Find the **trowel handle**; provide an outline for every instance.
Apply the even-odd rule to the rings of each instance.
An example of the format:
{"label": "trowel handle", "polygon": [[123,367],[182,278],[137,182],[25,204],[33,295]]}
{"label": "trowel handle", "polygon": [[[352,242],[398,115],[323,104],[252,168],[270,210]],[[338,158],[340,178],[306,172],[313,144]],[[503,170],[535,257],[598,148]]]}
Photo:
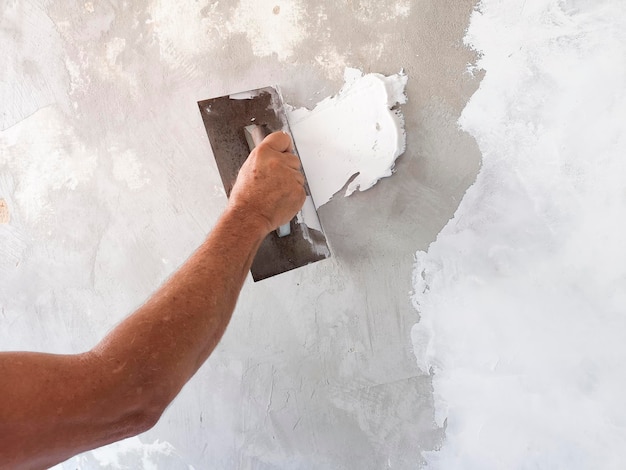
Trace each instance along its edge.
{"label": "trowel handle", "polygon": [[[255,147],[259,145],[264,139],[266,137],[271,133],[270,129],[265,125],[259,125],[254,124],[244,127],[247,136],[249,134],[252,141],[253,146],[252,146],[251,150]],[[250,141],[247,142],[250,148]]]}
{"label": "trowel handle", "polygon": [[[254,125],[249,125],[244,128],[244,132],[250,151],[251,151],[263,141],[265,137],[271,133],[270,129],[265,125],[260,125],[252,124]],[[287,223],[279,227],[276,231],[278,237],[283,237],[287,236],[291,234],[291,224]]]}

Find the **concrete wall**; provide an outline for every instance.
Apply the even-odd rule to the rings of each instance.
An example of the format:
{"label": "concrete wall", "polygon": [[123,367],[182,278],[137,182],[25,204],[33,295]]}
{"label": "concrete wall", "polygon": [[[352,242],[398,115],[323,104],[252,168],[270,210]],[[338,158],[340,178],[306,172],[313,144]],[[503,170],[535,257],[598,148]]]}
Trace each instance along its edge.
{"label": "concrete wall", "polygon": [[[321,209],[320,217],[333,251],[333,258],[244,288],[231,325],[216,352],[141,442],[166,441],[177,450],[176,466],[202,468],[417,468],[422,461],[419,451],[437,448],[445,433],[434,424],[430,378],[415,365],[409,331],[418,318],[410,303],[412,255],[435,239],[477,173],[480,157],[472,139],[458,130],[455,120],[480,81],[465,70],[474,58],[461,42],[475,0],[317,1],[256,1],[185,2],[140,0],[132,2],[2,2],[0,41],[6,62],[0,73],[0,200],[0,348],[75,353],[89,348],[138,305],[200,244],[226,203],[195,101],[227,93],[279,83],[289,104],[308,107],[340,88],[344,66],[358,67],[367,72],[392,73],[404,68],[409,76],[408,104],[404,106],[408,145],[395,174],[367,192],[333,200]],[[110,469],[103,461],[86,456],[73,465]]]}

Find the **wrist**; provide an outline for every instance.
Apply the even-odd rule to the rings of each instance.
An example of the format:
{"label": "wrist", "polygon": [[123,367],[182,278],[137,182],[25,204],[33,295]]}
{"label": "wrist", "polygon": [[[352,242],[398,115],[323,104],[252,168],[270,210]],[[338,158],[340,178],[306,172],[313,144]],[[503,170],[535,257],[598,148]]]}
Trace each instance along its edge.
{"label": "wrist", "polygon": [[270,222],[266,217],[249,210],[229,204],[224,213],[223,214],[223,218],[229,221],[229,225],[231,225],[238,230],[242,230],[251,235],[256,235],[261,239],[265,238],[273,229]]}

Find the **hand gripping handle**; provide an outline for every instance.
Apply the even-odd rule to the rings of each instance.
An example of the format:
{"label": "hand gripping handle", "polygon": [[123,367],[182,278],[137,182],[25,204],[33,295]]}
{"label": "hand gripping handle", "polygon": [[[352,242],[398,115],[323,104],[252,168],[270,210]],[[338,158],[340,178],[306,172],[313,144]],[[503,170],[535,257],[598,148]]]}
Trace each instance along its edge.
{"label": "hand gripping handle", "polygon": [[[270,129],[265,125],[259,125],[253,124],[245,127],[244,130],[245,135],[250,151],[251,151],[263,141],[265,137],[271,133]],[[291,234],[291,224],[287,223],[279,227],[276,231],[277,237],[284,237]]]}

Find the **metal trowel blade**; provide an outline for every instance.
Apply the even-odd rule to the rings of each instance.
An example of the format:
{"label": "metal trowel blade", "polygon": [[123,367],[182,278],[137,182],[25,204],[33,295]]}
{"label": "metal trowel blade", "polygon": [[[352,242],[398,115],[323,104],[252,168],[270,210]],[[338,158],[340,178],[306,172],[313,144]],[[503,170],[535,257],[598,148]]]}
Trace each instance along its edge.
{"label": "metal trowel blade", "polygon": [[[253,147],[247,127],[254,125],[263,127],[268,132],[282,131],[291,134],[282,98],[277,87],[267,87],[240,93],[199,101],[198,104],[215,159],[227,195],[229,197],[239,171]],[[305,187],[307,198],[304,207],[290,223],[289,234],[285,236],[284,227],[281,227],[282,237],[276,231],[269,234],[262,243],[252,264],[251,271],[254,280],[258,281],[330,257],[330,251],[315,208],[305,176]],[[298,155],[295,141],[294,153]]]}

